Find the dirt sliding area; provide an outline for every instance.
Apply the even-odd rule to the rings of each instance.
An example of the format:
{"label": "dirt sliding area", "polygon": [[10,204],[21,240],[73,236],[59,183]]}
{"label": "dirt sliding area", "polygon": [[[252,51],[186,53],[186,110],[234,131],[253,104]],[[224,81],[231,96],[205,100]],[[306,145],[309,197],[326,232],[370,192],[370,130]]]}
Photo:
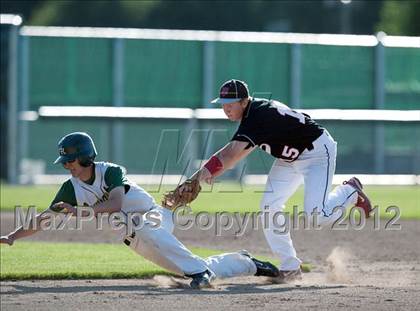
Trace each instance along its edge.
{"label": "dirt sliding area", "polygon": [[[398,220],[402,230],[385,230],[382,222],[380,230],[373,230],[373,222],[368,222],[363,230],[338,230],[324,229],[319,231],[299,229],[291,231],[299,255],[306,262],[310,262],[315,268],[309,273],[305,273],[303,280],[293,284],[277,285],[269,284],[267,280],[255,277],[239,278],[217,281],[212,289],[204,290],[190,290],[186,279],[158,276],[152,279],[108,280],[18,281],[1,282],[1,310],[119,310],[123,309],[150,310],[280,310],[308,309],[323,310],[353,310],[359,308],[363,310],[417,310],[420,303],[420,221],[408,221]],[[176,234],[186,245],[227,250],[247,249],[255,254],[270,255],[262,231],[248,228],[242,237],[234,237],[234,230],[223,232],[221,236],[215,237],[213,232],[192,228],[185,231],[177,230]],[[113,243],[117,241],[113,233],[108,230],[97,232],[94,227],[86,226],[83,232],[43,232],[27,240],[94,242],[106,242]],[[10,230],[13,223],[13,215],[2,214],[2,232]]]}

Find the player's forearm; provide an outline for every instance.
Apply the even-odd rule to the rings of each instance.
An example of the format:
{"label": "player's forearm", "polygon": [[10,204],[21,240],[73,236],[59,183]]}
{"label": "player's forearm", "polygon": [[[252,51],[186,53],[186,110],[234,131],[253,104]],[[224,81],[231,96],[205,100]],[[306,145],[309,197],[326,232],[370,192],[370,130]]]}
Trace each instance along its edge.
{"label": "player's forearm", "polygon": [[15,240],[29,236],[30,236],[37,232],[40,229],[25,229],[22,227],[20,227],[15,230],[16,231],[11,232],[8,236],[10,239]]}
{"label": "player's forearm", "polygon": [[109,199],[109,200],[102,202],[98,204],[93,207],[93,211],[95,216],[99,213],[109,213],[109,214],[120,211],[122,207],[122,200],[116,199]]}
{"label": "player's forearm", "polygon": [[205,167],[203,167],[197,171],[192,175],[191,175],[190,179],[196,179],[201,182],[201,181],[205,181],[209,178],[213,178],[219,176],[223,174],[224,170],[222,170],[219,172],[211,174]]}
{"label": "player's forearm", "polygon": [[214,154],[206,163],[202,168],[192,175],[191,179],[197,179],[200,181],[208,181],[213,179],[223,174],[227,170],[232,168],[242,159],[252,152],[253,148],[247,148],[248,143],[240,141],[231,141],[221,149]]}
{"label": "player's forearm", "polygon": [[[30,236],[34,234],[39,231],[41,226],[40,227],[41,218],[42,217],[38,216],[34,219],[36,220],[31,221],[28,228],[24,228],[23,226],[17,227],[14,231],[7,235],[9,239],[14,240],[12,241],[22,238]],[[34,226],[32,221],[36,221],[36,225]]]}
{"label": "player's forearm", "polygon": [[219,151],[216,156],[219,159],[223,166],[222,170],[219,170],[223,172],[222,173],[229,169],[232,169],[237,163],[241,158],[239,155],[230,153],[223,149]]}
{"label": "player's forearm", "polygon": [[226,167],[219,159],[218,157],[214,156],[210,158],[204,166],[193,174],[190,178],[191,179],[196,179],[201,182],[202,181],[204,181],[208,183],[212,183],[212,180],[217,177],[223,175],[223,174],[226,170],[230,168],[230,166]]}
{"label": "player's forearm", "polygon": [[192,175],[190,179],[197,179],[200,181],[204,181],[210,178],[214,179],[215,178],[224,174],[225,171],[234,167],[240,158],[236,157],[232,157],[228,155],[224,155],[221,151],[214,154],[206,163],[203,167]]}

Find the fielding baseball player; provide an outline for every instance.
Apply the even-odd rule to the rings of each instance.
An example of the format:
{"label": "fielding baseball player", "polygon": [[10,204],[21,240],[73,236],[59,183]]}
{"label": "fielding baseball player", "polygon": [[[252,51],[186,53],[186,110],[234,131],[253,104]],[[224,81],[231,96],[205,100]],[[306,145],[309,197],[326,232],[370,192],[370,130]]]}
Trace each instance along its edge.
{"label": "fielding baseball player", "polygon": [[[97,154],[93,140],[86,133],[78,132],[66,135],[59,142],[59,156],[54,163],[61,163],[73,176],[62,185],[48,211],[77,214],[77,206],[91,206],[96,217],[98,213],[110,213],[119,212],[127,216],[130,212],[140,212],[143,218],[144,225],[125,236],[124,243],[145,258],[166,269],[180,275],[192,278],[190,285],[194,288],[209,287],[212,279],[216,277],[221,278],[248,275],[278,276],[278,269],[269,262],[263,262],[254,258],[246,251],[227,253],[203,259],[191,253],[172,233],[174,225],[172,221],[172,211],[156,204],[154,200],[147,192],[127,178],[122,167],[111,163],[103,162],[93,162]],[[38,230],[26,229],[20,227],[8,235],[0,238],[0,242],[12,245],[15,240],[34,234]],[[148,216],[153,212],[153,217],[160,219],[160,226],[156,226]],[[39,224],[45,216],[45,212],[37,215],[38,228],[40,228]]]}
{"label": "fielding baseball player", "polygon": [[[335,207],[345,208],[353,204],[363,209],[365,216],[369,217],[371,205],[367,196],[363,193],[360,181],[355,176],[330,192],[332,180],[335,168],[337,144],[328,132],[305,114],[294,111],[284,104],[274,100],[251,98],[246,83],[238,80],[231,80],[224,83],[220,90],[220,96],[211,102],[221,104],[225,113],[229,120],[239,122],[239,127],[230,142],[212,156],[201,169],[194,174],[188,181],[166,195],[163,202],[164,205],[177,205],[177,200],[182,200],[183,193],[188,193],[192,191],[191,186],[196,182],[205,181],[212,184],[213,179],[232,167],[240,160],[247,156],[257,147],[274,156],[276,159],[269,173],[265,191],[260,206],[263,211],[269,213],[270,225],[263,230],[268,243],[274,253],[280,257],[281,263],[278,282],[285,282],[301,277],[300,265],[301,261],[297,256],[289,232],[282,234],[277,233],[273,222],[276,212],[282,211],[287,200],[297,189],[304,182],[304,209],[308,216],[314,214],[319,225],[334,222],[341,214]],[[278,223],[285,223],[284,215],[277,218]]]}

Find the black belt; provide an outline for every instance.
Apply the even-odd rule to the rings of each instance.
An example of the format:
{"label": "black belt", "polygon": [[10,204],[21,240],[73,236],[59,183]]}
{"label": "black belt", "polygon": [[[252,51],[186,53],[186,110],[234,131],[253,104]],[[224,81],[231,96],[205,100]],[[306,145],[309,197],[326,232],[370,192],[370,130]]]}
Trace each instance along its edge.
{"label": "black belt", "polygon": [[[128,246],[130,246],[131,242],[128,238],[125,238],[123,242]],[[128,237],[133,238],[135,237],[135,232],[134,232]]]}

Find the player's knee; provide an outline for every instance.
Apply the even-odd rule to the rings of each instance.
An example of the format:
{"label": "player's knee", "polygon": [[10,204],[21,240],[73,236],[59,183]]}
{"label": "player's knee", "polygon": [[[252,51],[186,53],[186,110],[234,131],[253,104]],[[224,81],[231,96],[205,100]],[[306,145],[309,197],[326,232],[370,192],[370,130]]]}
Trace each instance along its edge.
{"label": "player's knee", "polygon": [[136,236],[143,240],[152,241],[156,240],[158,236],[158,229],[151,225],[146,223],[143,227],[137,230],[136,231]]}

